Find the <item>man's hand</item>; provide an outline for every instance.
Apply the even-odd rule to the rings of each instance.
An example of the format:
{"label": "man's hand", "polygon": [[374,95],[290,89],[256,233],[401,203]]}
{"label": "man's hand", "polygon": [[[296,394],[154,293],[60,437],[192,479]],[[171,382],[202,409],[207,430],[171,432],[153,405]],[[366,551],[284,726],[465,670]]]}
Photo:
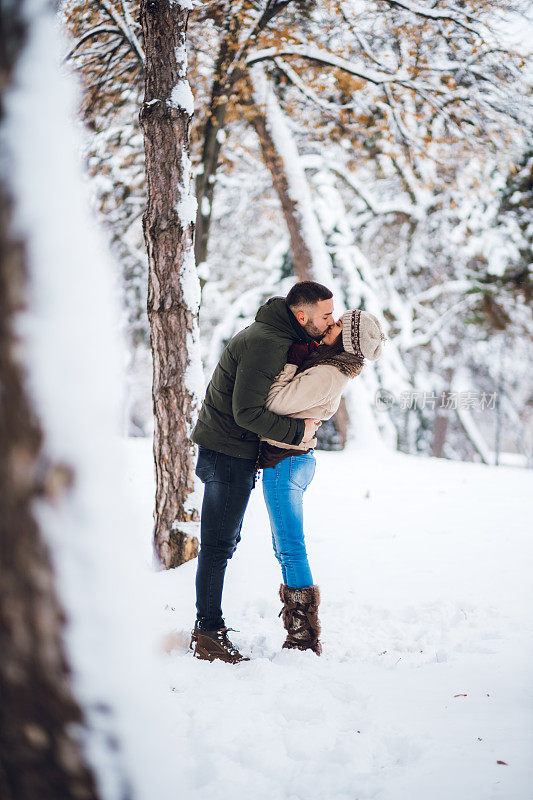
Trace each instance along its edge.
{"label": "man's hand", "polygon": [[301,444],[305,444],[313,439],[316,433],[317,429],[321,426],[322,422],[318,419],[309,418],[304,420],[305,422],[305,428],[304,435],[301,441]]}

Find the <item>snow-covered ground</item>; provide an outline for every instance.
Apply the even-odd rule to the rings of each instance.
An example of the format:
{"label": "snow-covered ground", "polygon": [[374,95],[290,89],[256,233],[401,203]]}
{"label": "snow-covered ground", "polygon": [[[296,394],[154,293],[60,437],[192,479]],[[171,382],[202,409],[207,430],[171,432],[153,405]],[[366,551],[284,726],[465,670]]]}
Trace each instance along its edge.
{"label": "snow-covered ground", "polygon": [[146,606],[152,609],[164,660],[177,798],[221,800],[253,797],[257,800],[490,800],[531,800],[533,796],[533,551],[531,516],[533,472],[511,467],[491,467],[388,453],[375,456],[359,451],[317,454],[317,473],[305,499],[306,528],[311,565],[322,594],[323,655],[280,650],[284,636],[279,616],[279,567],[273,556],[260,483],[252,493],[239,547],[228,568],[224,601],[225,622],[238,630],[231,638],[253,660],[236,666],[196,661],[187,649],[193,620],[195,561],[169,572],[153,571],[150,540],[153,489],[151,443],[145,439],[126,442],[132,492],[139,498],[140,510],[130,544],[139,569],[139,592],[146,592]]}

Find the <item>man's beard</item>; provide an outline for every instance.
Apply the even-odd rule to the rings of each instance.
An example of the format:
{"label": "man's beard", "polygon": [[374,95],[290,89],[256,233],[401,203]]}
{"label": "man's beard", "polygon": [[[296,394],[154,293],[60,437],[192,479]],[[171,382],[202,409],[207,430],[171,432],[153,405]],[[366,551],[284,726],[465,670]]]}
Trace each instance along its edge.
{"label": "man's beard", "polygon": [[325,331],[320,332],[312,322],[307,322],[303,327],[310,336],[317,342],[321,342],[331,328],[327,327]]}

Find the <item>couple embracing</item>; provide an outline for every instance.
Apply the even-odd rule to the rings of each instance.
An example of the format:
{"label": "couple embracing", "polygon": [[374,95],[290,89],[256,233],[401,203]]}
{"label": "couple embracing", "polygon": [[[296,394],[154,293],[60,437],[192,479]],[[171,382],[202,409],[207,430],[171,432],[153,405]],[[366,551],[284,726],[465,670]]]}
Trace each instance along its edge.
{"label": "couple embracing", "polygon": [[338,321],[334,321],[332,292],[321,284],[305,280],[294,285],[286,298],[276,297],[267,301],[258,311],[254,323],[233,337],[223,352],[211,379],[192,438],[199,447],[196,473],[205,486],[201,517],[201,540],[196,579],[197,617],[190,644],[196,658],[236,663],[245,659],[230,642],[221,607],[225,569],[239,542],[245,512],[259,468],[263,473],[263,492],[271,526],[274,553],[281,566],[283,582],[280,588],[283,621],[287,636],[284,647],[321,653],[318,607],[320,598],[319,587],[314,584],[307,557],[303,526],[303,493],[314,477],[316,432],[322,421],[331,418],[337,410],[347,381],[359,375],[366,359],[374,361],[380,356],[384,338],[377,317],[359,309],[345,312]]}

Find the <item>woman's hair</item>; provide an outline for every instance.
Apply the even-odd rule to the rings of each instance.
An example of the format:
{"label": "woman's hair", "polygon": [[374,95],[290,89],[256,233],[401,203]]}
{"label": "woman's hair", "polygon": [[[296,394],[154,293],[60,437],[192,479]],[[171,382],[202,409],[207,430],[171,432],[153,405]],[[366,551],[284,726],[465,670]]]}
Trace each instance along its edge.
{"label": "woman's hair", "polygon": [[320,345],[311,352],[299,366],[295,374],[296,374],[322,363],[327,362],[331,363],[332,357],[344,354],[343,358],[355,366],[363,367],[364,363],[364,359],[352,354],[346,353],[343,346],[342,334],[341,332],[335,342],[331,345]]}

